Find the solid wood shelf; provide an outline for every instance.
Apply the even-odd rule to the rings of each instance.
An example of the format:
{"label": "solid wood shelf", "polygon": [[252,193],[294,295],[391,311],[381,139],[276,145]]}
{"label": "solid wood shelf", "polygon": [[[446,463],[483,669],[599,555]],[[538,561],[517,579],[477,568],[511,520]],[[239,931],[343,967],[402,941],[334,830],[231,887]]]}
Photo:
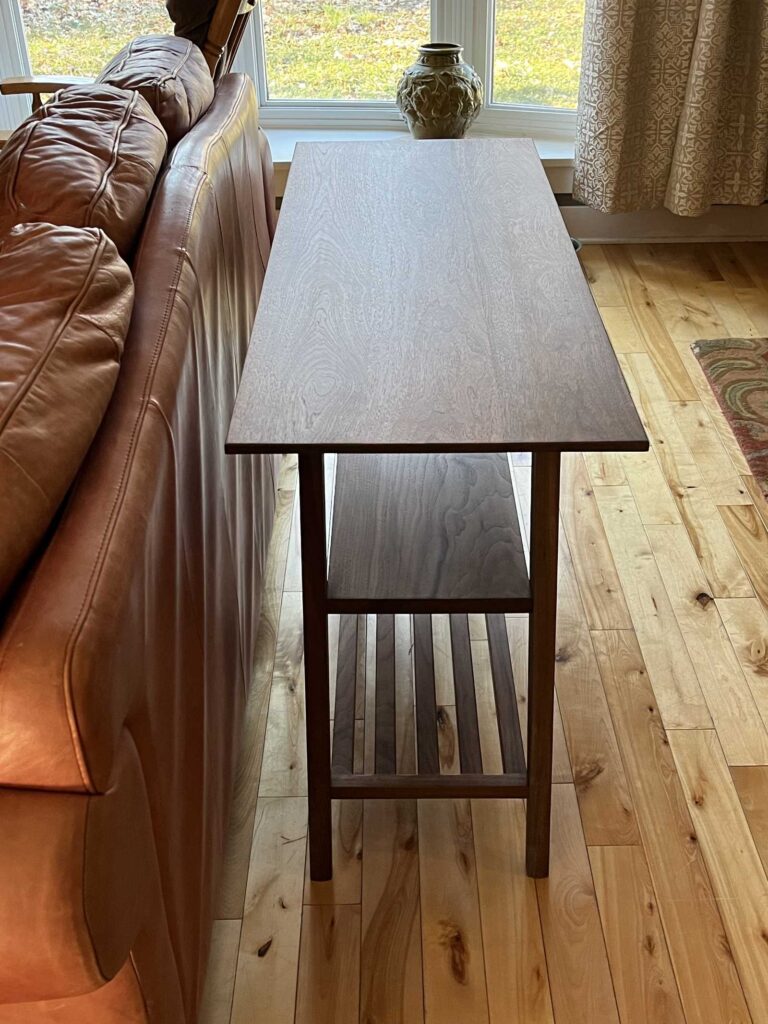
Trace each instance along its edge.
{"label": "solid wood shelf", "polygon": [[[468,617],[462,613],[449,616],[460,773],[441,774],[438,737],[441,720],[437,709],[431,615],[413,615],[413,693],[407,708],[396,708],[395,649],[395,616],[386,614],[376,616],[376,666],[374,704],[373,770],[366,773],[354,771],[355,718],[368,698],[359,691],[358,664],[360,618],[356,615],[343,615],[340,620],[333,735],[331,793],[336,798],[524,797],[527,793],[526,765],[504,614],[493,613],[485,616],[503,774],[484,772]],[[416,745],[416,773],[398,773],[397,717],[413,714]]]}
{"label": "solid wood shelf", "polygon": [[530,589],[508,458],[503,453],[468,453],[464,454],[366,454],[338,455],[328,576],[327,606],[331,612],[527,612],[530,608]]}

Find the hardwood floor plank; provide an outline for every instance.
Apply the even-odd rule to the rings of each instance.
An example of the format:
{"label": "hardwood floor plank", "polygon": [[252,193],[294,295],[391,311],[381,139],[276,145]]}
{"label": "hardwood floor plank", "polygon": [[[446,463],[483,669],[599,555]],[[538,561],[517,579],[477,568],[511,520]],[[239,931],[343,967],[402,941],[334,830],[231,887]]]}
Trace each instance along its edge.
{"label": "hardwood floor plank", "polygon": [[638,846],[616,847],[589,848],[590,861],[611,971],[621,1021],[636,1024],[686,1024],[661,922],[655,893],[642,849]]}
{"label": "hardwood floor plank", "polygon": [[622,290],[606,257],[601,245],[588,245],[583,247],[579,255],[580,261],[594,298],[599,309],[614,306],[622,306],[625,302]]}
{"label": "hardwood floor plank", "polygon": [[749,1024],[750,1019],[728,941],[693,826],[636,636],[630,631],[604,631],[591,634],[633,796],[638,822],[685,1014],[687,1024],[711,1024],[715,1021]]}
{"label": "hardwood floor plank", "polygon": [[619,1020],[586,847],[584,843],[575,791],[571,785],[553,786],[552,809],[552,845],[549,877],[535,881],[548,968],[556,1024],[618,1024]]}
{"label": "hardwood floor plank", "polygon": [[310,880],[308,859],[306,867],[303,903],[310,905],[326,905],[359,904],[361,900],[361,872],[363,829],[363,806],[361,800],[334,801],[332,811],[333,845],[333,878],[328,881],[319,882]]}
{"label": "hardwood floor plank", "polygon": [[600,307],[599,311],[610,340],[614,349],[617,353],[640,352],[645,351],[645,342],[637,323],[631,311],[623,305],[615,307]]}
{"label": "hardwood floor plank", "polygon": [[630,493],[626,488],[600,488],[598,502],[617,566],[620,579],[664,723],[667,728],[705,728],[711,726],[711,719],[646,535]]}
{"label": "hardwood floor plank", "polygon": [[337,906],[305,906],[301,934],[301,944],[295,1024],[358,1024],[359,1014],[360,937],[361,909],[356,905]]}
{"label": "hardwood floor plank", "polygon": [[365,803],[365,849],[363,872],[361,987],[360,1021],[364,1024],[420,1024],[424,1021],[419,890],[419,849],[416,805],[414,801],[371,800]]}
{"label": "hardwood floor plank", "polygon": [[689,809],[725,925],[747,1002],[754,1021],[768,1020],[768,882],[714,731],[692,731],[671,734],[669,738],[676,765],[682,781]]}
{"label": "hardwood floor plank", "polygon": [[707,583],[684,528],[680,526],[646,527],[651,547],[713,721],[730,765],[768,764],[768,735],[748,684],[722,622],[715,602],[707,591]]}
{"label": "hardwood floor plank", "polygon": [[689,343],[678,345],[678,351],[698,392],[699,400],[707,412],[720,438],[722,444],[738,473],[747,475],[750,471],[749,465],[735,437],[731,428],[721,410],[717,399]]}
{"label": "hardwood floor plank", "polygon": [[527,877],[525,871],[525,811],[522,801],[475,800],[472,804],[472,815],[490,1024],[508,1024],[513,1021],[528,1024],[554,1024],[546,963],[534,880]]}
{"label": "hardwood floor plank", "polygon": [[[750,579],[756,595],[764,608],[768,609],[768,530],[753,505],[738,505],[734,506],[722,506],[719,510],[727,529]],[[721,596],[739,596],[730,594]]]}
{"label": "hardwood floor plank", "polygon": [[256,802],[260,780],[263,749],[271,690],[272,678],[295,493],[297,466],[295,457],[285,457],[281,463],[274,525],[265,568],[262,599],[262,610],[256,637],[254,673],[248,693],[239,747],[231,807],[225,846],[224,860],[216,910],[218,918],[242,918],[245,897],[249,856],[252,840]]}
{"label": "hardwood floor plank", "polygon": [[737,767],[731,769],[731,776],[752,836],[756,848],[760,856],[764,871],[768,874],[768,768],[762,766],[758,767]]}
{"label": "hardwood floor plank", "polygon": [[698,402],[676,404],[673,410],[676,421],[695,460],[711,498],[717,505],[750,504],[751,499],[705,407]]}
{"label": "hardwood floor plank", "polygon": [[581,456],[567,454],[562,459],[561,516],[589,628],[617,629],[631,628],[631,619],[625,602],[585,463]]}
{"label": "hardwood floor plank", "polygon": [[[528,627],[528,616],[508,615],[506,619],[519,717],[521,723],[527,723]],[[553,735],[553,783],[566,782],[573,782],[573,778],[559,705],[556,694],[554,710]],[[527,752],[527,728],[522,728],[523,747]]]}
{"label": "hardwood floor plank", "polygon": [[652,357],[663,383],[668,399],[675,401],[692,400],[696,398],[696,392],[677,351],[673,340],[668,333],[651,298],[647,287],[622,247],[614,246],[608,250],[608,258],[621,280],[625,291],[627,308],[631,311],[643,340],[643,347]]}
{"label": "hardwood floor plank", "polygon": [[306,763],[303,662],[302,603],[301,593],[286,592],[283,597],[276,651],[259,790],[259,796],[306,796]]}
{"label": "hardwood floor plank", "polygon": [[764,723],[768,728],[768,616],[757,599],[725,599],[717,601],[717,607],[742,669],[750,686],[751,692]]}
{"label": "hardwood floor plank", "polygon": [[475,683],[475,692],[479,738],[483,771],[487,774],[501,774],[504,770],[502,759],[489,647],[488,641],[470,641],[472,666]]}
{"label": "hardwood floor plank", "polygon": [[439,766],[441,774],[460,774],[458,734],[456,715],[456,710],[454,706],[442,705],[437,708],[437,733]]}
{"label": "hardwood floor plank", "polygon": [[240,942],[241,926],[241,919],[225,919],[214,921],[206,980],[198,1018],[200,1024],[230,1024],[230,1020],[237,967],[238,950]]}
{"label": "hardwood floor plank", "polygon": [[563,537],[560,544],[557,643],[555,674],[556,689],[580,811],[585,840],[588,845],[618,845],[639,843],[639,838],[631,797],[592,645],[571,561],[569,546]]}
{"label": "hardwood floor plank", "polygon": [[469,801],[428,800],[420,802],[418,809],[425,1016],[428,1021],[460,1021],[464,1024],[489,1024],[489,1020],[471,817]]}
{"label": "hardwood floor plank", "polygon": [[446,614],[437,614],[432,616],[433,647],[436,701],[438,705],[454,705],[455,701],[450,630],[450,616]]}
{"label": "hardwood floor plank", "polygon": [[302,893],[304,878],[306,843],[306,800],[302,798],[260,798],[257,805],[255,828],[249,866],[246,901],[238,957],[231,1024],[251,1024],[257,1015],[273,1024],[292,1024],[294,1017],[302,911]]}
{"label": "hardwood floor plank", "polygon": [[586,453],[584,457],[592,486],[614,486],[627,484],[625,472],[620,453]]}

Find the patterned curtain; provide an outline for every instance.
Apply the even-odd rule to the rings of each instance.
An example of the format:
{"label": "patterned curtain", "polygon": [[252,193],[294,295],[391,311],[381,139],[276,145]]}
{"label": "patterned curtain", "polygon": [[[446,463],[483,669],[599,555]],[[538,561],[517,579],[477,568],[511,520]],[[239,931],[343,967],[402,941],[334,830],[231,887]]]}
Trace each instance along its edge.
{"label": "patterned curtain", "polygon": [[693,216],[704,213],[713,204],[760,205],[768,195],[768,0],[587,0],[577,134],[574,196],[605,213],[665,207],[680,215]]}

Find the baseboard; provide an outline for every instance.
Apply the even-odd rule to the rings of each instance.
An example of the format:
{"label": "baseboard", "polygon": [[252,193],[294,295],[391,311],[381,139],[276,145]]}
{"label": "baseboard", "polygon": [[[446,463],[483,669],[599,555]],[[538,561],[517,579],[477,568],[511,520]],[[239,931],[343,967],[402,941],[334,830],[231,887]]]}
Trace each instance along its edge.
{"label": "baseboard", "polygon": [[768,241],[768,204],[756,207],[718,206],[700,217],[679,217],[664,209],[632,213],[606,214],[575,203],[570,196],[560,196],[561,212],[570,234],[586,243],[656,243],[694,241],[703,242]]}

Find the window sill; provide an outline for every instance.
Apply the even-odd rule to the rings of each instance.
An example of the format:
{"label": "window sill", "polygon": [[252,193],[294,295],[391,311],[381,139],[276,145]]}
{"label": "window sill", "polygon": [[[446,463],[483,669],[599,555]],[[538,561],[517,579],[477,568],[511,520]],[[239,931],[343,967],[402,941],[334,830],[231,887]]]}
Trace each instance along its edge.
{"label": "window sill", "polygon": [[[275,189],[278,196],[283,194],[296,143],[304,141],[351,141],[390,140],[395,136],[409,142],[411,138],[406,131],[379,130],[267,128],[264,130],[269,142],[275,169]],[[571,194],[574,145],[571,139],[535,139],[534,141],[554,193]]]}

